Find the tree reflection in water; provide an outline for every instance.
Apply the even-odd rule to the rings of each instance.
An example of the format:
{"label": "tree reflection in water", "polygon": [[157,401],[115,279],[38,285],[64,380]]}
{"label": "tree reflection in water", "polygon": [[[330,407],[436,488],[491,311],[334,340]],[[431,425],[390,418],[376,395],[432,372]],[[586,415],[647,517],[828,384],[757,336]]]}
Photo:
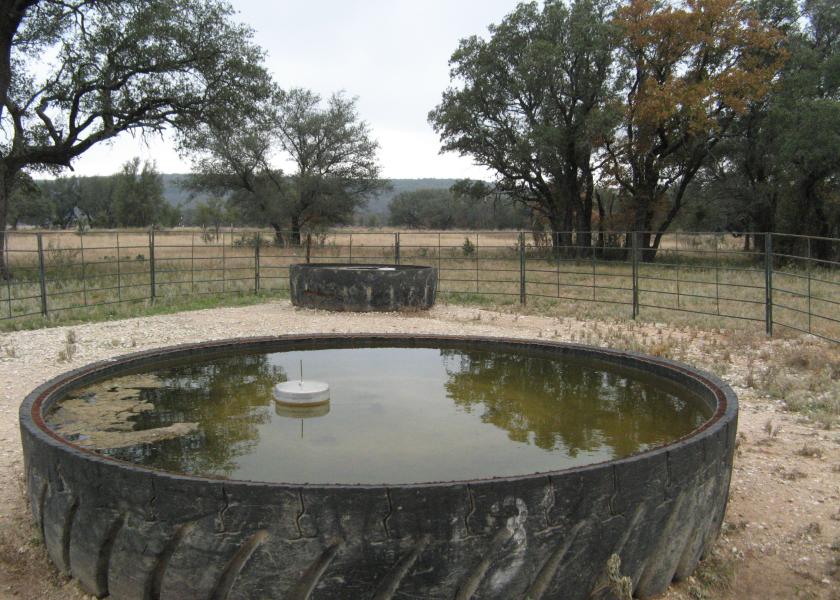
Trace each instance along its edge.
{"label": "tree reflection in water", "polygon": [[606,447],[612,449],[613,457],[624,457],[677,438],[690,432],[710,417],[711,411],[702,400],[671,383],[639,372],[621,369],[611,365],[515,352],[500,353],[442,348],[441,353],[448,376],[446,390],[452,400],[469,413],[480,413],[481,420],[507,431],[510,440],[531,444],[548,451],[561,450],[573,458],[581,451],[591,452]]}
{"label": "tree reflection in water", "polygon": [[228,477],[236,470],[235,459],[252,452],[259,443],[259,426],[270,421],[273,408],[273,385],[287,379],[284,368],[269,363],[267,354],[237,354],[198,364],[185,363],[154,371],[164,383],[160,388],[143,390],[143,400],[155,404],[155,410],[140,414],[133,418],[137,430],[161,427],[180,422],[196,422],[200,425],[196,433],[160,442],[108,450],[103,453],[119,459],[144,464],[153,464],[158,468],[177,472]]}
{"label": "tree reflection in water", "polygon": [[273,387],[287,377],[281,365],[296,369],[299,357],[292,354],[240,354],[172,363],[148,372],[159,380],[141,391],[141,398],[156,408],[130,417],[137,429],[153,429],[177,423],[197,423],[197,432],[176,438],[105,451],[117,458],[173,472],[264,481],[403,482],[462,479],[558,469],[623,457],[669,442],[689,433],[711,416],[705,401],[662,379],[617,366],[532,351],[376,347],[307,351],[306,361],[314,378],[329,381],[334,394],[329,415],[312,423],[305,438],[300,436],[297,422],[275,414]]}

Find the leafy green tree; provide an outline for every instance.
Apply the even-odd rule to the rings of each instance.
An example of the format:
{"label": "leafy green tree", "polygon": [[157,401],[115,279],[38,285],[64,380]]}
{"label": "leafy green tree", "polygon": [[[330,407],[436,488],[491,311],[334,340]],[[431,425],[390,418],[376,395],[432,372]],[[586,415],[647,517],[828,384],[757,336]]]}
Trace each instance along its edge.
{"label": "leafy green tree", "polygon": [[68,229],[76,223],[77,214],[76,210],[81,201],[82,193],[82,180],[77,177],[61,177],[50,181],[41,182],[42,195],[47,198],[50,211],[50,226],[62,229]]}
{"label": "leafy green tree", "polygon": [[496,175],[495,187],[545,218],[554,232],[562,232],[561,244],[568,245],[571,230],[580,231],[579,242],[589,245],[592,218],[595,171],[593,156],[601,141],[613,127],[615,116],[611,78],[615,40],[609,0],[546,0],[541,10],[536,2],[522,3],[498,25],[491,25],[489,41],[476,36],[462,40],[451,59],[451,79],[462,84],[445,92],[441,103],[428,117],[440,137],[445,151],[453,151],[491,169]]}
{"label": "leafy green tree", "polygon": [[226,200],[216,195],[205,200],[199,201],[195,206],[192,213],[192,220],[201,226],[206,235],[208,235],[208,229],[212,229],[212,235],[213,239],[218,239],[220,235],[220,230],[224,223],[231,222],[235,219],[229,206]]}
{"label": "leafy green tree", "polygon": [[390,203],[388,207],[389,215],[389,225],[413,228],[440,229],[444,230],[453,227],[455,222],[455,202],[451,193],[447,190],[421,189],[411,192],[404,192],[396,196]]}
{"label": "leafy green tree", "polygon": [[[808,0],[803,5],[805,20],[804,30],[792,41],[790,61],[782,79],[782,89],[776,98],[770,115],[782,130],[779,139],[779,162],[787,167],[786,172],[791,182],[790,201],[783,203],[781,216],[785,229],[797,233],[809,233],[821,236],[840,236],[840,14],[836,2],[829,0]],[[823,244],[816,244],[820,253],[827,251]]]}
{"label": "leafy green tree", "polygon": [[392,199],[388,207],[389,213],[389,225],[436,230],[445,230],[453,228],[474,229],[506,229],[521,228],[528,225],[528,212],[505,197],[497,198],[482,196],[476,199],[466,194],[456,194],[449,190],[441,189],[420,189],[415,191],[400,193]]}
{"label": "leafy green tree", "polygon": [[[270,224],[281,242],[283,230],[290,230],[291,243],[300,244],[302,231],[350,222],[354,210],[365,202],[367,196],[383,188],[377,156],[378,145],[371,137],[368,125],[359,119],[355,101],[338,94],[331,96],[324,107],[320,96],[308,90],[280,91],[258,111],[233,122],[229,118],[211,123],[190,143],[195,155],[195,176],[191,184],[194,189],[220,194],[230,194],[231,202],[240,207],[247,218]],[[293,165],[287,174],[277,163],[278,158]]]}
{"label": "leafy green tree", "polygon": [[[840,78],[836,75],[840,62],[836,40],[840,34],[840,26],[832,3],[808,2],[799,7],[791,0],[763,0],[752,5],[759,15],[785,34],[779,42],[780,49],[789,57],[779,73],[769,95],[750,104],[747,110],[736,118],[714,153],[714,157],[701,177],[702,184],[696,194],[712,202],[696,227],[724,228],[734,231],[777,231],[826,236],[840,236],[840,141],[836,133],[840,128]],[[829,249],[815,241],[811,249],[817,256]],[[755,246],[762,249],[763,235],[754,233]],[[750,236],[744,236],[745,248],[749,250]]]}
{"label": "leafy green tree", "polygon": [[[264,93],[269,79],[262,65],[262,51],[251,42],[252,31],[231,21],[232,7],[218,0],[138,0],[110,1],[70,0],[0,0],[0,125],[4,134],[0,143],[0,247],[4,236],[10,195],[21,171],[57,171],[71,165],[73,160],[94,145],[126,132],[161,132],[170,128],[185,133],[207,117],[210,111],[237,113],[253,107],[253,98]],[[9,277],[5,263],[0,256],[0,276]]]}
{"label": "leafy green tree", "polygon": [[[50,180],[41,180],[34,184],[41,197],[41,211],[46,211],[48,217],[39,221],[48,226],[64,229],[70,228],[80,221],[93,228],[176,226],[180,220],[180,212],[164,199],[162,178],[151,161],[141,165],[139,157],[126,162],[117,174],[106,176],[82,177],[60,177]],[[17,215],[19,199],[16,191],[11,206],[13,213]]]}
{"label": "leafy green tree", "polygon": [[21,174],[21,180],[14,187],[10,203],[10,208],[7,220],[10,227],[16,230],[19,223],[24,223],[44,227],[50,226],[53,210],[48,197],[42,193],[41,189],[33,179],[25,174]]}
{"label": "leafy green tree", "polygon": [[177,210],[168,204],[163,195],[163,182],[153,163],[146,161],[142,165],[138,157],[124,164],[120,173],[115,176],[115,188],[113,200],[115,217],[119,227],[176,226],[181,217]]}
{"label": "leafy green tree", "polygon": [[109,229],[118,227],[116,194],[118,185],[119,175],[99,176],[80,178],[81,190],[76,208],[78,213],[90,227],[95,228]]}
{"label": "leafy green tree", "polygon": [[310,228],[349,222],[355,209],[365,203],[367,195],[381,189],[384,184],[380,178],[381,169],[377,159],[378,143],[372,138],[367,124],[359,120],[355,99],[348,99],[339,94],[330,97],[324,110],[320,108],[321,100],[320,96],[308,90],[294,89],[281,95],[277,130],[280,146],[297,167],[289,176],[292,193],[289,213],[292,243],[300,243],[300,228]]}

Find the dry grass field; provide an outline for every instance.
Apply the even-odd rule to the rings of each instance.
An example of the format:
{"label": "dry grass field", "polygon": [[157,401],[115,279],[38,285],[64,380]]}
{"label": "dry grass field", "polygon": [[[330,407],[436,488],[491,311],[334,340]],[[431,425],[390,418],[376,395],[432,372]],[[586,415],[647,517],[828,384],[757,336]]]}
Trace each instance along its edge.
{"label": "dry grass field", "polygon": [[[635,281],[638,317],[647,321],[763,329],[767,296],[764,252],[743,252],[741,239],[722,234],[668,234],[654,262],[637,261],[635,278],[630,252],[620,248],[565,248],[558,257],[544,240],[526,234],[525,261],[521,262],[518,232],[341,230],[314,237],[310,246],[274,246],[271,231],[223,229],[217,236],[186,229],[155,233],[153,246],[147,231],[43,232],[42,245],[46,307],[42,303],[39,267],[38,237],[33,231],[9,234],[7,256],[15,277],[0,288],[0,328],[43,324],[42,312],[46,309],[49,323],[128,316],[139,309],[124,304],[159,304],[186,305],[201,298],[237,295],[283,296],[288,287],[288,265],[308,259],[314,262],[397,262],[427,264],[439,267],[439,293],[450,300],[472,304],[495,305],[519,304],[523,290],[527,304],[557,314],[609,317],[633,316]],[[773,254],[772,297],[774,328],[791,328],[840,341],[840,264],[791,255]]]}

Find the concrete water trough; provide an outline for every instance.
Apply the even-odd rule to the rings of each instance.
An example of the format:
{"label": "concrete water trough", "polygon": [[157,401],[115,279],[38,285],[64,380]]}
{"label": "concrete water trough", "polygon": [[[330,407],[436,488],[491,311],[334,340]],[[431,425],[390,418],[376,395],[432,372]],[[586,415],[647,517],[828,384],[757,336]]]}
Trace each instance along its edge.
{"label": "concrete water trough", "polygon": [[430,309],[435,303],[438,273],[436,267],[408,265],[365,264],[295,264],[290,266],[290,284],[291,300],[294,305],[309,308],[337,311],[369,312],[374,311],[408,311]]}
{"label": "concrete water trough", "polygon": [[[662,593],[673,579],[688,577],[719,533],[727,501],[735,442],[738,406],[731,388],[715,377],[676,362],[633,353],[558,343],[471,337],[360,335],[305,335],[207,342],[143,352],[92,364],[56,377],[33,391],[20,406],[27,489],[32,513],[52,561],[63,572],[77,578],[87,592],[120,600],[246,599],[327,600],[420,598],[568,600],[611,597],[607,565],[620,558],[620,575],[628,577],[634,594],[643,598]],[[260,482],[189,475],[117,460],[62,437],[46,420],[52,409],[75,390],[127,374],[142,373],[163,365],[229,355],[369,348],[450,349],[478,352],[532,353],[544,360],[594,361],[604,369],[633,372],[682,390],[705,404],[703,421],[686,435],[625,458],[595,462],[580,467],[467,480],[369,484]],[[341,415],[341,385],[330,390],[338,409],[325,419]],[[265,384],[266,403],[270,402],[271,385]]]}

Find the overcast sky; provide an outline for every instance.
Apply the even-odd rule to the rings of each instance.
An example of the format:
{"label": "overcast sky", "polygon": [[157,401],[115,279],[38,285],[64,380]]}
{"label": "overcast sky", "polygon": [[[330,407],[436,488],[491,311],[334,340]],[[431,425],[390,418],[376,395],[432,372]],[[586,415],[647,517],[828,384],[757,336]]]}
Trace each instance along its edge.
{"label": "overcast sky", "polygon": [[[448,60],[460,39],[474,34],[485,35],[489,24],[498,22],[516,6],[516,0],[321,0],[273,2],[262,0],[233,0],[239,19],[254,28],[256,42],[267,51],[267,66],[281,87],[307,87],[325,96],[340,90],[357,98],[361,117],[369,123],[380,146],[380,158],[387,178],[441,177],[445,178],[486,177],[486,171],[473,166],[471,161],[450,153],[439,155],[439,139],[427,122],[427,113],[435,107],[449,82]],[[154,159],[160,172],[189,172],[189,163],[180,159],[168,140],[153,139],[147,144],[127,135],[108,145],[95,146],[73,164],[78,175],[111,174],[133,156]]]}

